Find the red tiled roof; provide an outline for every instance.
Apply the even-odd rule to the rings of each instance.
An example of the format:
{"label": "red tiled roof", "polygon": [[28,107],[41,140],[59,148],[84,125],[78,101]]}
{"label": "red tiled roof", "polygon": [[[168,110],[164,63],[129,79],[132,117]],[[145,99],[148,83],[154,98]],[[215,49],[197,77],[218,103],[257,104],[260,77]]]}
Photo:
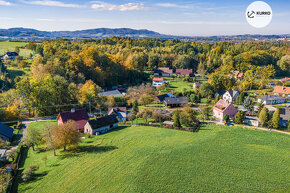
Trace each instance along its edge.
{"label": "red tiled roof", "polygon": [[153,78],[153,81],[161,81],[159,82],[163,81],[163,78]]}
{"label": "red tiled roof", "polygon": [[59,113],[57,120],[61,117],[63,123],[68,122],[66,121],[72,120],[76,122],[77,124],[78,129],[83,129],[85,125],[89,119],[89,117],[85,109],[81,109],[79,110],[75,110],[73,113],[72,111]]}
{"label": "red tiled roof", "polygon": [[192,74],[193,70],[191,69],[176,69],[176,74],[185,75],[187,75]]}
{"label": "red tiled roof", "polygon": [[173,70],[168,68],[169,67],[160,67],[157,69],[163,72],[163,73],[172,74],[173,72]]}
{"label": "red tiled roof", "polygon": [[276,86],[274,89],[273,93],[284,94],[290,94],[290,87],[280,86]]}
{"label": "red tiled roof", "polygon": [[227,107],[231,105],[231,103],[229,103],[221,99],[214,105],[213,109],[214,108],[218,110],[223,112],[223,111],[227,109]]}
{"label": "red tiled roof", "polygon": [[285,82],[290,81],[290,78],[284,78],[279,80],[282,82]]}

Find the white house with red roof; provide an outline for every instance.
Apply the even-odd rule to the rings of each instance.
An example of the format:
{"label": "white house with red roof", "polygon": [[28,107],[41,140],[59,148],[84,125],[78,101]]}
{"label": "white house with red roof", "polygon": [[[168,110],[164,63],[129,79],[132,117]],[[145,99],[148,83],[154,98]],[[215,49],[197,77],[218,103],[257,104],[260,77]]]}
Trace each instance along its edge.
{"label": "white house with red roof", "polygon": [[77,126],[79,132],[83,132],[84,131],[84,127],[87,122],[89,119],[88,113],[87,113],[85,109],[83,109],[77,110],[73,109],[70,111],[66,112],[62,112],[58,114],[57,118],[58,124],[59,126],[64,124],[65,123],[70,120],[72,120],[76,122]]}
{"label": "white house with red roof", "polygon": [[220,100],[214,105],[213,110],[213,116],[219,119],[219,120],[223,120],[224,115],[228,114],[230,118],[233,118],[236,113],[237,113],[237,109],[234,106],[234,105],[226,101],[221,99],[222,100]]}
{"label": "white house with red roof", "polygon": [[155,77],[154,79],[153,77],[153,83],[151,84],[155,87],[158,87],[164,85],[165,83],[165,82],[163,78],[159,78]]}

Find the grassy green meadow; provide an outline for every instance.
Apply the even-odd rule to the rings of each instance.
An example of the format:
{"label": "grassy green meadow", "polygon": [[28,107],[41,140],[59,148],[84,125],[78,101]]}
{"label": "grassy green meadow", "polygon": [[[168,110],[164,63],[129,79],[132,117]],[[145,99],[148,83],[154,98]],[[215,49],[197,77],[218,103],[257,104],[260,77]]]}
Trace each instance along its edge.
{"label": "grassy green meadow", "polygon": [[[212,125],[205,125],[199,132],[195,133],[159,128],[135,126],[131,127],[123,126],[109,133],[83,140],[80,145],[79,150],[75,153],[58,150],[55,158],[52,151],[28,151],[26,160],[22,169],[38,163],[40,168],[34,181],[24,183],[20,182],[18,192],[112,192],[290,192],[290,136],[281,134],[262,131],[251,130],[238,127],[228,127]],[[41,129],[43,122],[30,124],[35,129]],[[48,159],[46,163],[42,160],[46,155]],[[56,124],[54,121],[48,124]]]}
{"label": "grassy green meadow", "polygon": [[[0,42],[0,54],[3,54],[8,51],[15,51],[15,47],[23,47],[28,44],[25,42]],[[20,53],[19,53],[21,56],[28,57],[31,52],[31,50],[20,49]]]}

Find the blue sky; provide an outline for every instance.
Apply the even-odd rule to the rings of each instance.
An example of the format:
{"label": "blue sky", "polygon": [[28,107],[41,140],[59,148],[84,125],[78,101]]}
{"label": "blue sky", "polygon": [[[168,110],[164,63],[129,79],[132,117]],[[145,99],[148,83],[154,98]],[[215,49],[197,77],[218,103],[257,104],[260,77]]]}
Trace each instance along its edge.
{"label": "blue sky", "polygon": [[156,31],[165,34],[194,36],[197,35],[224,35],[247,34],[290,34],[290,0],[269,0],[265,1],[272,7],[273,13],[273,18],[271,23],[266,27],[261,29],[257,29],[247,24],[245,16],[245,11],[248,5],[254,1],[247,0],[183,0],[176,1],[170,0],[142,0],[125,0],[93,1],[61,0],[0,0],[0,28],[23,27],[34,28],[40,30],[76,30],[96,28],[102,27],[115,28],[125,27],[139,29],[147,29]]}

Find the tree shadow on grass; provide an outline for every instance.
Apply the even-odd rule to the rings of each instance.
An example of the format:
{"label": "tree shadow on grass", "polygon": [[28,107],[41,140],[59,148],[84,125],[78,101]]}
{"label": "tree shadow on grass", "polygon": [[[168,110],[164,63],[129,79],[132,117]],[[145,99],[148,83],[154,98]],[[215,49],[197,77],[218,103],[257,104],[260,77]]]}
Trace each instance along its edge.
{"label": "tree shadow on grass", "polygon": [[69,150],[63,151],[63,154],[59,155],[59,158],[62,159],[68,158],[81,156],[82,154],[95,153],[102,153],[110,151],[117,149],[119,149],[115,146],[99,146],[89,145],[87,146],[79,146],[78,148]]}
{"label": "tree shadow on grass", "polygon": [[202,130],[206,131],[204,130],[209,130],[209,131],[213,129],[206,128],[207,123],[201,123],[199,128],[200,132]]}
{"label": "tree shadow on grass", "polygon": [[112,129],[107,132],[108,133],[109,133],[122,130],[129,127],[130,126],[119,126],[116,128]]}

